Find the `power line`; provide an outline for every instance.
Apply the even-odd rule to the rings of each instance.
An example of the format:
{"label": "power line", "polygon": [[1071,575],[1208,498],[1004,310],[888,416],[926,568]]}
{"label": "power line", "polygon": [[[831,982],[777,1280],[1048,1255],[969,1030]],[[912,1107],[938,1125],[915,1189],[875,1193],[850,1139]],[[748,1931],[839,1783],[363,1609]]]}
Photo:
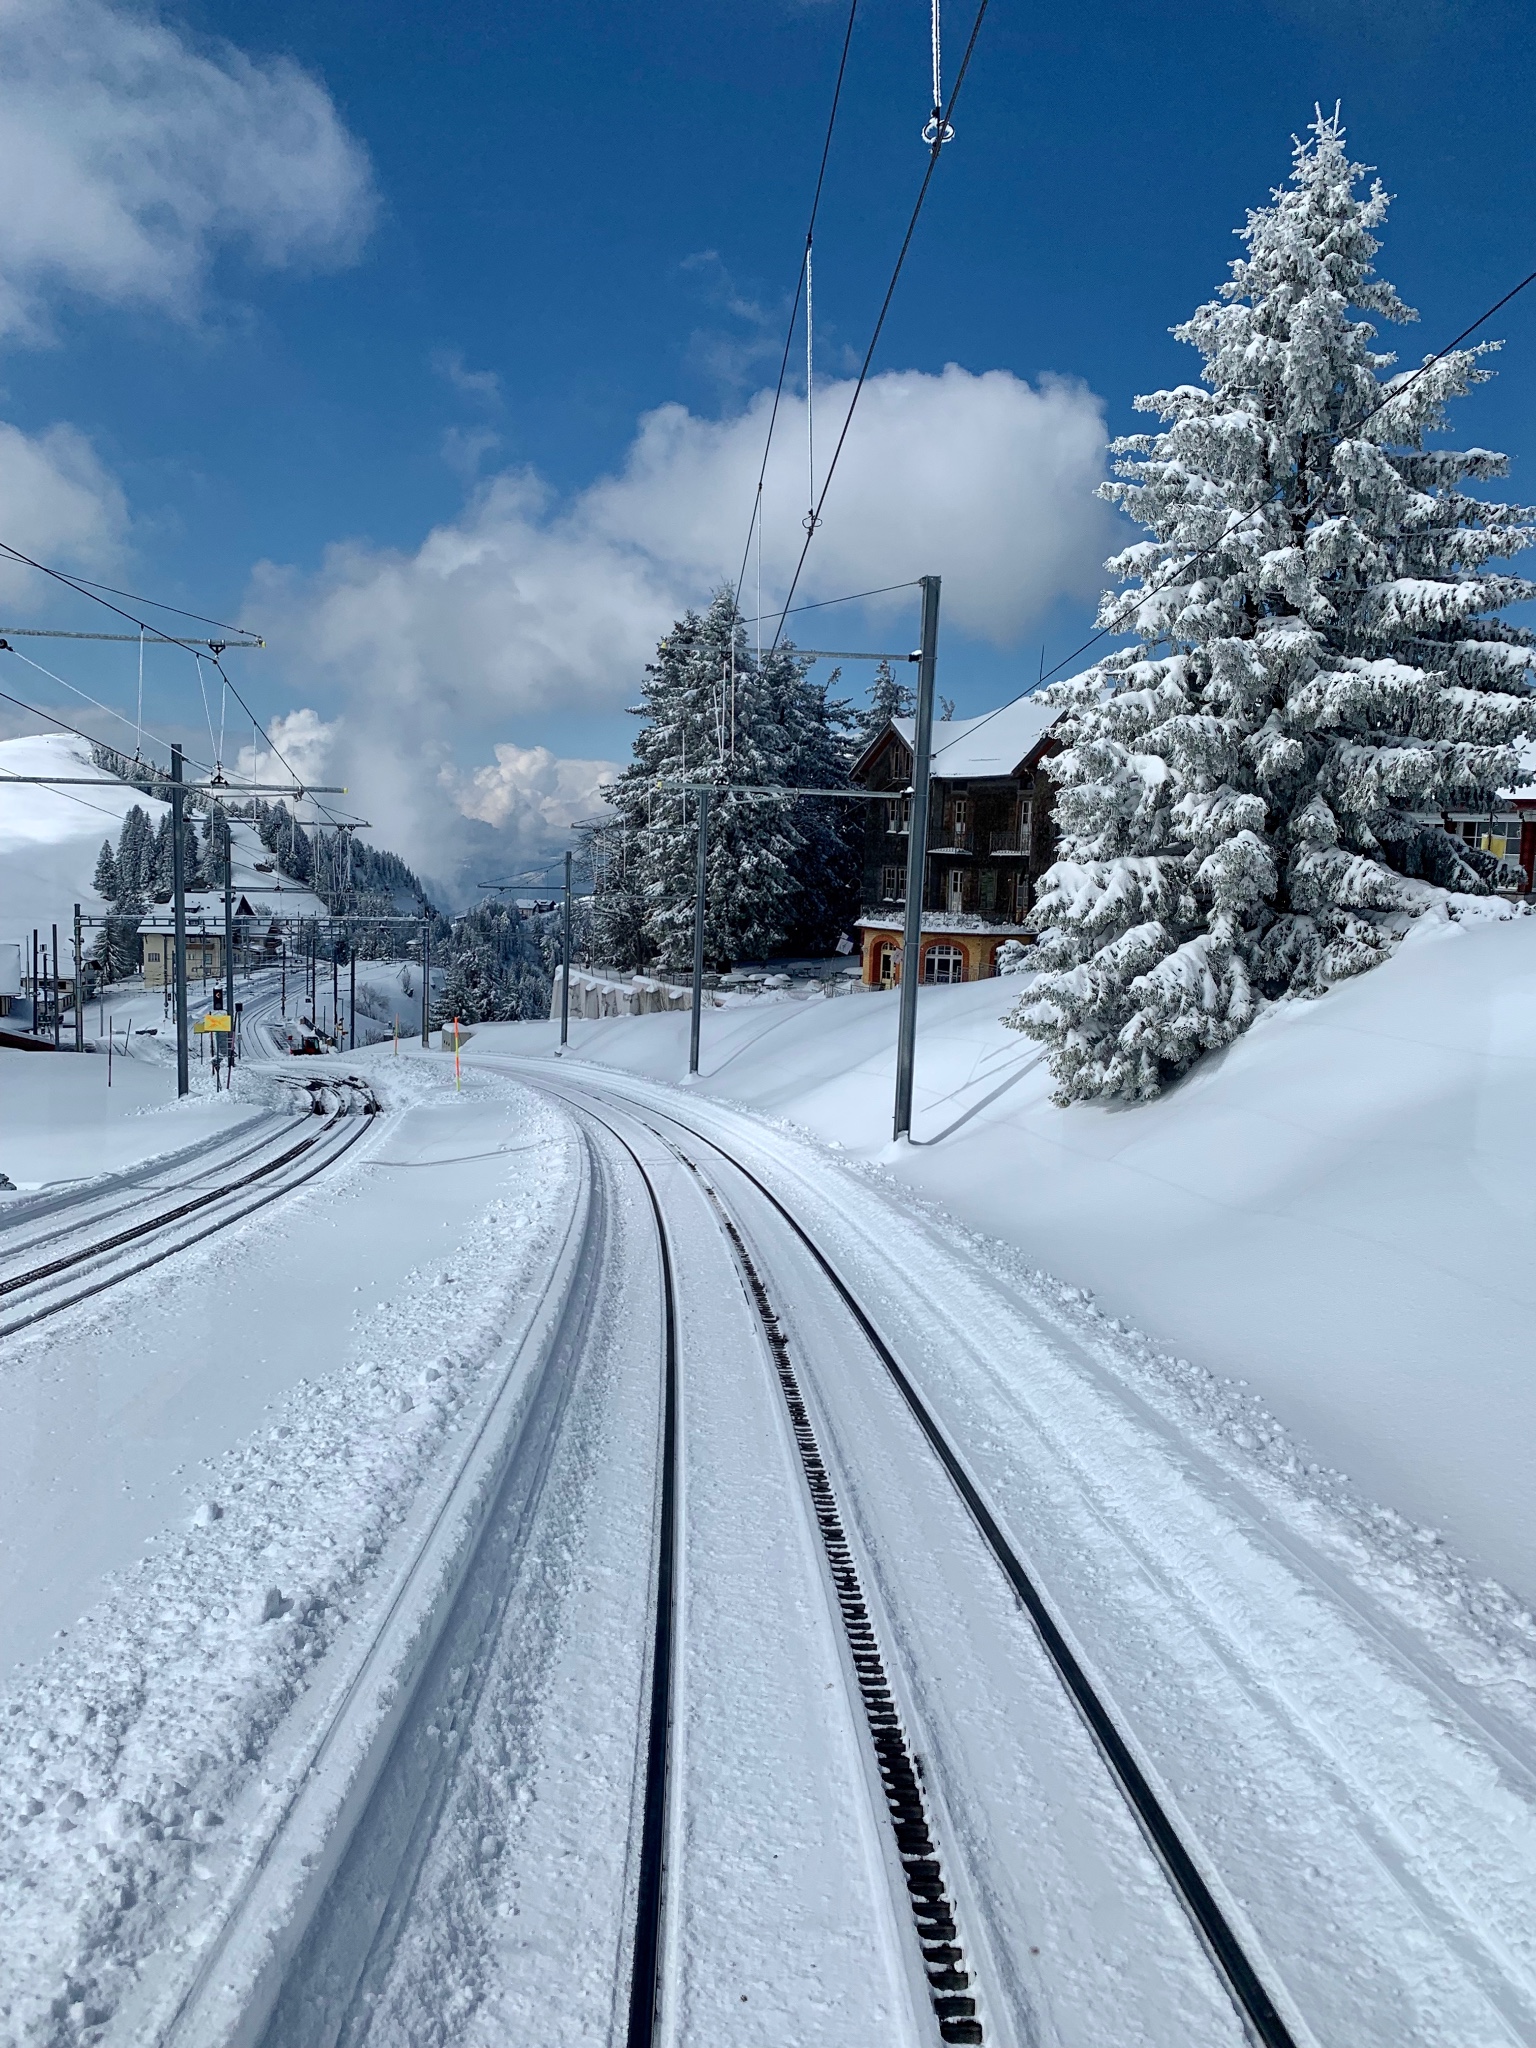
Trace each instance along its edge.
{"label": "power line", "polygon": [[[0,651],[8,651],[21,661],[90,705],[128,727],[135,727],[135,721],[95,699],[75,685],[36,662],[16,648],[9,645],[0,635]],[[193,766],[211,772],[210,764],[202,762],[190,754],[186,757]],[[154,744],[168,748],[171,743],[151,732],[148,736]],[[81,733],[81,737],[89,738],[94,746],[108,744]]]}
{"label": "power line", "polygon": [[737,608],[751,550],[754,528],[760,535],[763,487],[802,294],[807,289],[809,256],[845,74],[858,0],[851,0],[805,239],[805,248],[798,276],[773,400],[751,518],[736,585],[735,602]]}
{"label": "power line", "polygon": [[810,610],[858,601],[918,586],[918,579],[909,579],[901,583],[830,599],[822,600],[791,607],[787,612],[779,614],[767,613],[743,619],[739,623],[746,624],[758,623],[758,617],[787,616]]}
{"label": "power line", "polygon": [[945,142],[952,115],[970,65],[989,0],[980,0],[959,72],[931,144],[929,161],[863,361],[833,455],[816,502],[770,652],[775,648],[820,521],[821,512],[869,372],[870,366]]}
{"label": "power line", "polygon": [[146,621],[123,611],[95,593],[106,590],[135,602],[199,621],[262,643],[259,637],[242,627],[234,627],[156,600],[80,577],[71,576],[39,562],[8,543],[0,540],[0,552],[60,582],[126,618],[146,632],[153,633],[159,631]]}

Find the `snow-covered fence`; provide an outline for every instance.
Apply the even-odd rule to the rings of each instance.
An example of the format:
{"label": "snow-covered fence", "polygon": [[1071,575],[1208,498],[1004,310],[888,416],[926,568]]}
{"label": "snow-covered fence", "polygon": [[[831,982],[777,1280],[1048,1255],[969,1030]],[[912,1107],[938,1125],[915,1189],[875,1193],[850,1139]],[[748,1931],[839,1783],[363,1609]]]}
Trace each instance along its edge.
{"label": "snow-covered fence", "polygon": [[[691,1001],[690,991],[644,975],[617,977],[582,968],[572,968],[570,988],[570,1014],[583,1020],[687,1010]],[[552,1020],[560,1015],[562,970],[557,966],[554,974],[550,1013]]]}

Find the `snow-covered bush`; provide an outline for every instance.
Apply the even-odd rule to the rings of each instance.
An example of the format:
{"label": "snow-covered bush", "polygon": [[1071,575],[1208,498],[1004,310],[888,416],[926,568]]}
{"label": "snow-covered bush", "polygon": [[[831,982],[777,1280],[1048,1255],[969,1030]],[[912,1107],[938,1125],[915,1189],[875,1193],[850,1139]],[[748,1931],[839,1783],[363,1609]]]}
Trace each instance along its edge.
{"label": "snow-covered bush", "polygon": [[1532,636],[1495,616],[1534,587],[1494,566],[1532,543],[1536,511],[1482,501],[1467,489],[1506,474],[1504,456],[1425,449],[1450,400],[1486,378],[1481,348],[1452,350],[1419,371],[1391,375],[1371,320],[1415,318],[1371,266],[1388,201],[1378,181],[1363,195],[1336,111],[1296,144],[1291,182],[1249,218],[1230,283],[1174,333],[1200,351],[1203,382],[1136,400],[1166,427],[1116,443],[1119,478],[1101,490],[1150,532],[1106,565],[1131,592],[1105,596],[1099,621],[1138,640],[1050,693],[1067,710],[1057,759],[1059,851],[1034,908],[1039,975],[1006,1021],[1047,1044],[1059,1100],[1150,1097],[1197,1058],[1245,1030],[1262,998],[1313,994],[1382,960],[1410,920],[1447,891],[1484,894],[1500,868],[1443,829],[1447,809],[1484,809],[1517,778],[1516,742],[1536,731]]}

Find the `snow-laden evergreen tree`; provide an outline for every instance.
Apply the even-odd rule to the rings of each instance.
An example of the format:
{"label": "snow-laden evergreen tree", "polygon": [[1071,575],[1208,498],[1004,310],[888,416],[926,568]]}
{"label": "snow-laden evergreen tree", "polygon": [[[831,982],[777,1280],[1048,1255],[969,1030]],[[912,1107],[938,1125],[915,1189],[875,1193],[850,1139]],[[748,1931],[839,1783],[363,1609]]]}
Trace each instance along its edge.
{"label": "snow-laden evergreen tree", "polygon": [[648,962],[679,969],[691,961],[697,848],[697,798],[676,785],[700,780],[711,785],[705,952],[713,965],[767,956],[791,943],[818,948],[837,937],[856,869],[851,836],[837,800],[783,801],[731,792],[742,785],[829,788],[846,784],[846,760],[836,707],[790,648],[754,660],[732,593],[724,590],[703,615],[691,611],[675,624],[647,669],[633,760],[606,793],[611,815],[594,846],[598,886],[593,908],[593,944],[602,962],[626,968]]}
{"label": "snow-laden evergreen tree", "polygon": [[852,750],[854,760],[884,732],[893,720],[914,716],[916,701],[916,690],[910,683],[897,680],[888,661],[883,658],[877,665],[874,679],[867,692],[868,708],[859,716],[852,740]]}
{"label": "snow-laden evergreen tree", "polygon": [[1468,489],[1507,474],[1501,455],[1426,449],[1449,401],[1488,376],[1473,348],[1393,376],[1371,320],[1415,317],[1371,267],[1388,198],[1348,157],[1337,112],[1296,144],[1290,183],[1250,216],[1229,284],[1174,333],[1200,351],[1203,383],[1136,400],[1167,425],[1116,444],[1119,478],[1102,491],[1151,533],[1107,565],[1133,592],[1105,597],[1099,621],[1139,640],[1050,694],[1065,707],[1057,778],[1060,848],[1033,910],[1040,975],[1007,1021],[1047,1044],[1059,1100],[1149,1097],[1200,1055],[1243,1032],[1263,998],[1313,994],[1382,960],[1413,917],[1449,893],[1486,893],[1499,865],[1443,829],[1446,810],[1485,810],[1517,777],[1517,742],[1536,731],[1532,637],[1496,616],[1534,588],[1498,566],[1536,538],[1532,509],[1485,501]]}
{"label": "snow-laden evergreen tree", "polygon": [[117,861],[110,840],[103,841],[98,857],[93,878],[93,887],[98,895],[108,902],[114,901],[120,893],[120,884]]}
{"label": "snow-laden evergreen tree", "polygon": [[119,884],[118,898],[131,901],[140,907],[150,893],[153,871],[155,835],[148,814],[135,803],[126,814],[120,836],[116,862]]}
{"label": "snow-laden evergreen tree", "polygon": [[434,1000],[433,1013],[437,1023],[451,1023],[456,1016],[462,1024],[547,1017],[550,1003],[550,977],[539,935],[532,922],[513,905],[485,901],[454,922],[441,941],[434,939],[434,962],[446,969],[445,979]]}

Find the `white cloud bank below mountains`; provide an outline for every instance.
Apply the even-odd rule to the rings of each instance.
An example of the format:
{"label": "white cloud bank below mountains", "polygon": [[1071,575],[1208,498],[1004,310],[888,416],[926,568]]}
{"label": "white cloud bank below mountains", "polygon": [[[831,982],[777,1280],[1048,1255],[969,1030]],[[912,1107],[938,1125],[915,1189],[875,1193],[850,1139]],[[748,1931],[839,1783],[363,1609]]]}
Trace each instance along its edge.
{"label": "white cloud bank below mountains", "polygon": [[142,304],[185,317],[199,310],[208,271],[222,245],[239,244],[263,267],[328,267],[354,259],[373,222],[376,205],[367,153],[346,131],[324,87],[284,56],[256,59],[223,42],[198,47],[147,9],[113,6],[105,0],[0,0],[0,333],[38,340],[48,335],[48,302],[63,289],[117,305]]}
{"label": "white cloud bank below mountains", "polygon": [[[250,596],[294,698],[318,693],[338,708],[329,765],[360,794],[381,835],[426,874],[449,880],[493,828],[513,859],[547,846],[593,807],[596,785],[613,763],[559,760],[538,742],[540,720],[578,710],[605,715],[634,700],[644,664],[672,618],[736,580],[772,396],[763,392],[738,415],[710,421],[671,403],[644,417],[621,468],[561,504],[532,471],[509,471],[479,485],[458,520],[436,527],[413,553],[350,540],[333,546],[314,575],[262,564]],[[1104,470],[1105,429],[1100,402],[1081,384],[1049,378],[1034,386],[1003,370],[974,374],[951,364],[941,374],[885,372],[866,385],[797,595],[801,602],[942,573],[945,624],[1006,647],[1059,598],[1095,594],[1111,518],[1092,493]],[[764,601],[785,586],[802,542],[807,493],[804,400],[783,400],[765,488]],[[852,387],[828,385],[817,402],[818,443],[830,454]],[[885,616],[914,616],[914,592],[882,601]],[[454,756],[494,746],[493,762],[464,771]],[[755,550],[742,599],[750,614],[756,586]]]}

